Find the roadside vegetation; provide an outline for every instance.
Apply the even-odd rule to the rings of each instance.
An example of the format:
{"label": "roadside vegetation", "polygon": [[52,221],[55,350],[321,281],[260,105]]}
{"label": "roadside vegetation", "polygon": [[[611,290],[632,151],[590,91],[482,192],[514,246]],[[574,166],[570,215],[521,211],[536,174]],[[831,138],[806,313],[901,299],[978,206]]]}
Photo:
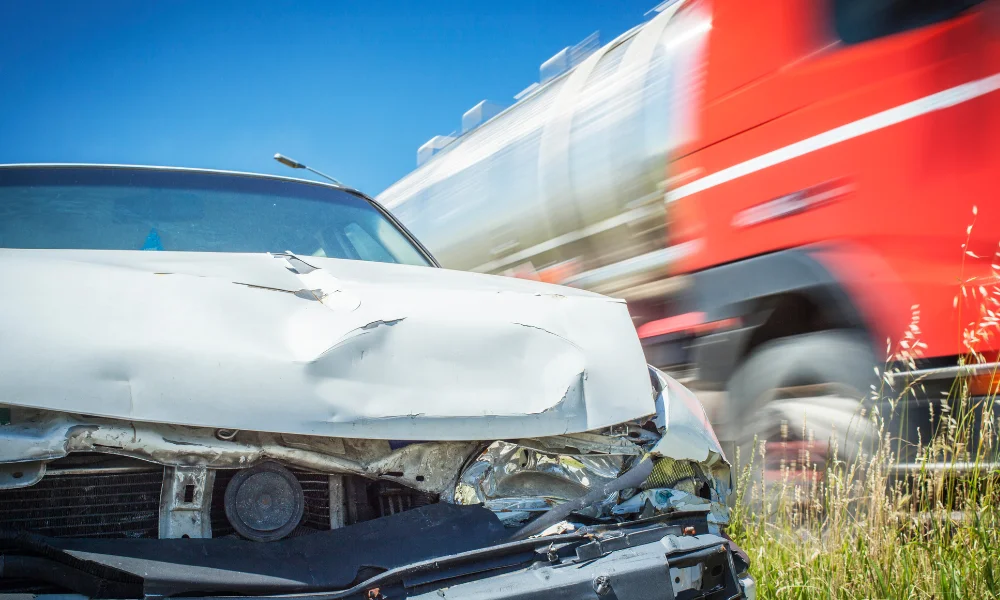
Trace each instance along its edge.
{"label": "roadside vegetation", "polygon": [[923,450],[927,463],[937,459],[953,465],[942,470],[921,469],[909,477],[894,477],[894,454],[880,450],[862,462],[828,464],[824,473],[794,465],[787,466],[779,482],[764,483],[751,477],[752,464],[742,467],[730,534],[750,554],[751,570],[758,582],[758,599],[825,598],[862,599],[885,598],[1000,598],[1000,479],[983,456],[973,457],[973,465],[959,465],[964,457],[941,448],[961,446],[960,437],[943,443],[936,441]]}
{"label": "roadside vegetation", "polygon": [[[761,599],[837,598],[842,599],[906,598],[1000,598],[1000,473],[997,469],[997,413],[994,409],[1000,372],[964,378],[934,402],[931,437],[905,449],[915,467],[902,475],[897,468],[901,448],[891,422],[906,398],[924,392],[924,381],[904,375],[920,356],[919,309],[914,307],[912,325],[890,354],[885,368],[877,371],[883,385],[873,389],[858,417],[878,433],[853,460],[838,459],[844,450],[824,443],[825,457],[820,465],[809,456],[809,444],[794,444],[798,456],[764,472],[767,452],[781,451],[783,442],[759,443],[752,456],[736,456],[737,491],[730,535],[748,552]],[[954,307],[977,306],[967,321],[965,365],[996,361],[996,356],[984,357],[976,348],[1000,334],[1000,264],[994,264],[992,281],[962,281]],[[992,262],[1000,263],[1000,251]]]}

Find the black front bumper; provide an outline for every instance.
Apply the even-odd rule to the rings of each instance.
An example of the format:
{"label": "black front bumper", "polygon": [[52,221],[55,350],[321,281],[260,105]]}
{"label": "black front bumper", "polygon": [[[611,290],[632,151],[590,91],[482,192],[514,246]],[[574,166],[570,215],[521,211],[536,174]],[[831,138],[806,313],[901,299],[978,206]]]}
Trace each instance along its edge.
{"label": "black front bumper", "polygon": [[509,572],[481,576],[466,582],[439,581],[414,587],[406,597],[412,600],[438,600],[450,598],[467,600],[548,600],[599,598],[622,600],[718,600],[754,597],[754,581],[746,575],[739,578],[728,541],[716,535],[681,536],[669,535],[655,539],[664,532],[653,530],[637,536],[625,536],[616,540],[595,541],[576,548],[576,556],[548,564],[540,562]]}
{"label": "black front bumper", "polygon": [[24,534],[4,535],[0,580],[28,575],[65,590],[92,597],[134,598],[154,596],[215,597],[276,597],[316,600],[363,599],[372,600],[466,598],[498,599],[575,598],[713,600],[752,597],[752,580],[745,576],[747,558],[731,541],[709,532],[705,512],[676,513],[630,523],[588,526],[568,534],[513,541],[496,516],[483,507],[436,504],[370,522],[270,543],[249,542],[237,539],[58,539]]}

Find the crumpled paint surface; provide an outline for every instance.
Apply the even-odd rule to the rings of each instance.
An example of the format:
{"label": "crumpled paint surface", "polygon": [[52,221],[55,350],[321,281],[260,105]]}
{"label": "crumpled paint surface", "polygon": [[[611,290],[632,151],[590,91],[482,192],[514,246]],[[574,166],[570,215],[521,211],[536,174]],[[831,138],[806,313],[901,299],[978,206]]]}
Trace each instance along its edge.
{"label": "crumpled paint surface", "polygon": [[471,455],[482,448],[482,443],[473,441],[440,441],[409,444],[395,450],[387,440],[321,437],[248,431],[238,431],[230,438],[220,439],[216,430],[189,426],[129,422],[14,407],[10,424],[0,426],[0,464],[52,461],[77,452],[114,454],[170,466],[221,469],[243,468],[269,460],[314,472],[359,475],[374,479],[385,479],[423,491],[450,496],[455,488],[459,472]]}
{"label": "crumpled paint surface", "polygon": [[724,453],[702,405],[690,390],[672,378],[656,369],[649,369],[658,380],[662,391],[656,398],[656,420],[659,427],[665,429],[665,434],[650,450],[651,454],[676,460],[689,460],[700,464],[709,476],[709,484],[721,504],[727,504],[733,487],[731,467]]}
{"label": "crumpled paint surface", "polygon": [[649,379],[640,346],[624,303],[590,293],[527,281],[422,267],[286,255],[0,249],[0,278],[6,290],[0,296],[0,403],[137,421],[309,435],[407,440],[484,440],[546,436],[591,431],[654,412]]}
{"label": "crumpled paint surface", "polygon": [[[495,512],[502,521],[511,526],[518,525],[567,501],[583,497],[593,488],[614,480],[647,454],[655,457],[654,471],[639,490],[616,492],[581,513],[591,517],[635,517],[679,511],[705,511],[712,526],[724,525],[730,520],[727,503],[732,487],[730,467],[700,403],[686,387],[657,369],[649,367],[650,375],[657,380],[660,391],[655,401],[656,414],[647,415],[660,433],[655,433],[634,423],[625,423],[608,429],[579,434],[494,442],[462,470],[455,492],[455,502],[462,504],[482,504]],[[709,494],[705,499],[694,492]]]}
{"label": "crumpled paint surface", "polygon": [[665,428],[671,435],[666,435],[651,449],[653,454],[678,460],[686,460],[713,465],[719,462],[725,462],[725,455],[703,408],[693,393],[677,381],[654,369],[655,376],[659,378],[663,391],[660,396],[666,396],[666,402],[661,398],[657,398],[658,425]]}
{"label": "crumpled paint surface", "polygon": [[[682,456],[657,458],[652,472],[638,488],[612,493],[579,513],[592,517],[632,517],[679,510],[707,510],[713,524],[724,524],[729,518],[724,504],[730,491],[729,466],[714,446],[708,445],[707,460],[696,464],[684,457],[697,450],[668,441],[676,434],[669,429],[657,434],[643,419],[595,431],[506,441],[437,441],[409,442],[400,447],[385,440],[215,429],[99,418],[61,412],[15,407],[9,413],[10,422],[0,426],[0,463],[41,464],[75,452],[98,452],[136,458],[170,466],[221,468],[243,468],[267,459],[315,472],[355,474],[374,479],[384,479],[440,495],[442,501],[463,504],[484,504],[509,525],[517,526],[563,503],[585,496],[592,488],[614,480],[654,450],[675,447],[683,448]],[[671,378],[651,370],[665,386],[654,421],[665,422],[670,414],[682,440],[696,441],[697,418],[689,422],[692,432],[681,426],[691,407],[683,406],[676,412],[671,408],[679,394],[670,394]],[[709,490],[711,500],[699,497]],[[703,436],[712,437],[710,429]]]}
{"label": "crumpled paint surface", "polygon": [[462,473],[455,492],[455,502],[461,504],[483,504],[498,515],[506,524],[521,524],[536,514],[547,511],[559,503],[584,496],[593,486],[606,483],[619,476],[629,453],[611,454],[590,454],[579,452],[572,454],[556,454],[537,451],[533,448],[499,440],[493,443],[471,464]]}

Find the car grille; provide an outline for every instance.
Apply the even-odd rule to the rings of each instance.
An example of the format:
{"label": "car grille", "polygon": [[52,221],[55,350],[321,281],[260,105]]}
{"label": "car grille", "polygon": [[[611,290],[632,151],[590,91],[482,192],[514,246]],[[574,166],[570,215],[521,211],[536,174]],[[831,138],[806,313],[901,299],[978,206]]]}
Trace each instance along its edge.
{"label": "car grille", "polygon": [[[77,456],[72,464],[58,466],[73,468],[74,474],[59,473],[56,468],[35,484],[24,488],[0,490],[0,530],[29,532],[57,537],[157,538],[160,497],[164,473],[162,468],[134,467],[119,471],[108,470],[102,456]],[[347,476],[359,494],[344,498],[346,511],[354,516],[346,524],[392,515],[437,501],[436,497],[392,483]],[[297,534],[330,529],[330,508],[329,475],[293,470],[304,491],[304,512]],[[225,514],[225,489],[238,470],[225,469],[216,471],[210,513],[213,537],[236,535]]]}
{"label": "car grille", "polygon": [[54,537],[111,537],[158,538],[158,511],[164,470],[157,469],[143,472],[105,473],[47,476],[34,485],[26,488],[0,490],[0,528],[9,531],[28,531]]}

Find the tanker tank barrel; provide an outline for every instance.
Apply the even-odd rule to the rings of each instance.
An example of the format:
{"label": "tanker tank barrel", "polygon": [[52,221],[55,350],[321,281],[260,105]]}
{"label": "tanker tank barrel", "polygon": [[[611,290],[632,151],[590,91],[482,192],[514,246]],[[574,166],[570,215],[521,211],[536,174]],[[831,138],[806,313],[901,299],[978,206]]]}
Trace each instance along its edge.
{"label": "tanker tank barrel", "polygon": [[667,295],[679,289],[679,282],[664,282],[664,272],[684,249],[667,248],[667,212],[664,199],[670,154],[692,135],[686,119],[700,75],[695,65],[706,44],[709,19],[696,11],[678,12],[679,2],[663,3],[646,22],[602,45],[596,33],[541,63],[538,81],[517,94],[512,105],[482,101],[462,115],[461,132],[433,137],[418,150],[418,167],[376,198],[424,242],[444,267],[545,280],[635,300]]}

